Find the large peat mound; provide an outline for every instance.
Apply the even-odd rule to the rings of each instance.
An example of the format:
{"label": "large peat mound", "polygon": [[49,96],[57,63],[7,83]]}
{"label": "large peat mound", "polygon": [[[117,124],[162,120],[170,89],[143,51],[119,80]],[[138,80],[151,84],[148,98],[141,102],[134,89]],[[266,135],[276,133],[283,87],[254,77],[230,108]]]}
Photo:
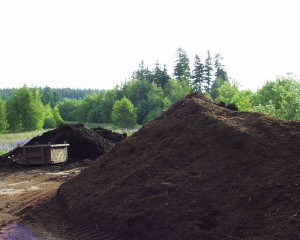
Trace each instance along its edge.
{"label": "large peat mound", "polygon": [[285,121],[274,119],[260,113],[252,113],[232,111],[214,104],[201,95],[192,94],[175,104],[172,108],[119,144],[111,151],[100,158],[75,178],[63,184],[59,190],[57,197],[72,219],[90,226],[98,226],[108,231],[118,239],[165,239],[208,240],[245,239],[249,240],[276,239],[300,239],[300,121]]}
{"label": "large peat mound", "polygon": [[119,142],[126,137],[126,135],[115,133],[111,131],[100,128],[103,131],[94,131],[88,128],[85,128],[83,124],[63,124],[63,125],[53,130],[48,131],[44,133],[40,136],[35,137],[29,141],[26,145],[33,145],[37,143],[42,144],[46,144],[50,142],[53,144],[60,144],[66,142],[70,144],[68,151],[69,156],[70,160],[75,159],[86,159],[84,158],[94,159],[102,155],[115,146],[115,142]]}

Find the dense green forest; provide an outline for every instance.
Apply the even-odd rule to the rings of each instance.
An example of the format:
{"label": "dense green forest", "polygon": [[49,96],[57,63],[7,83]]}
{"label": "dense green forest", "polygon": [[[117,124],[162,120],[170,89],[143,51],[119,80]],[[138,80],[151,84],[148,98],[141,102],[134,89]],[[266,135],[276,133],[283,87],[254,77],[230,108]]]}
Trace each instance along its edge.
{"label": "dense green forest", "polygon": [[212,55],[208,52],[204,59],[196,55],[192,63],[184,50],[179,48],[176,55],[175,66],[171,76],[165,65],[163,66],[157,61],[153,69],[149,69],[142,61],[129,80],[110,90],[85,90],[73,89],[31,88],[25,87],[18,89],[0,89],[0,131],[12,131],[29,130],[54,127],[64,121],[70,121],[104,123],[110,123],[122,128],[131,128],[138,124],[147,123],[167,109],[179,99],[192,92],[199,92],[204,94],[213,101],[218,102],[222,101],[226,104],[236,104],[240,111],[259,111],[273,116],[277,118],[292,120],[300,119],[300,83],[291,74],[266,82],[262,88],[255,92],[248,90],[240,90],[238,83],[230,79],[223,63],[221,54]]}
{"label": "dense green forest", "polygon": [[[51,88],[47,86],[47,87],[42,88],[38,88],[42,95],[42,101],[44,102],[51,101],[52,104],[55,104],[62,100],[66,98],[75,99],[80,99],[90,94],[100,92],[100,90],[94,89],[82,89],[62,88]],[[16,88],[0,88],[0,98],[4,100],[5,100],[13,96],[15,91],[18,89]]]}

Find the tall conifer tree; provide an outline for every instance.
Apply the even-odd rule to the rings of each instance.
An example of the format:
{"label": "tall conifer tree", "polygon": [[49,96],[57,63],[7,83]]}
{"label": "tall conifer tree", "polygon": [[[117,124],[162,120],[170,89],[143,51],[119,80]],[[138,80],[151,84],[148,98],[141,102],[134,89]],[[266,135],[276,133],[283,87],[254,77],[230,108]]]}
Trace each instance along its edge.
{"label": "tall conifer tree", "polygon": [[170,77],[169,76],[167,72],[166,66],[164,64],[164,69],[161,68],[161,66],[157,61],[155,65],[155,67],[153,71],[153,79],[154,83],[156,83],[158,87],[164,88],[165,85]]}
{"label": "tall conifer tree", "polygon": [[199,56],[197,54],[195,57],[194,65],[194,69],[193,69],[191,78],[192,80],[192,85],[193,91],[200,92],[202,92],[202,90],[204,82],[204,66],[201,62],[201,60]]}
{"label": "tall conifer tree", "polygon": [[175,78],[176,79],[183,82],[189,83],[190,78],[190,74],[189,59],[185,51],[181,48],[180,47],[177,51],[177,59],[175,62],[174,74]]}
{"label": "tall conifer tree", "polygon": [[204,87],[206,92],[208,92],[210,91],[213,80],[213,68],[212,59],[210,55],[210,51],[207,52],[207,57],[205,61],[204,72],[204,79],[205,85]]}
{"label": "tall conifer tree", "polygon": [[225,82],[229,81],[228,80],[228,78],[226,70],[225,71],[224,66],[221,62],[223,59],[221,55],[219,54],[217,54],[214,59],[215,63],[214,63],[216,71],[215,74],[216,79],[221,79]]}

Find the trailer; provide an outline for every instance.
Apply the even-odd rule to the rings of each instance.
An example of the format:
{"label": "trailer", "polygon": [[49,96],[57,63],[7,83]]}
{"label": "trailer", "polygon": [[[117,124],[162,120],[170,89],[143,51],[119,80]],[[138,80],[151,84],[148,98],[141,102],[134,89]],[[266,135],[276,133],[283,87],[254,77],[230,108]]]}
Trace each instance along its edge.
{"label": "trailer", "polygon": [[47,143],[49,144],[35,145],[22,146],[16,148],[4,155],[5,158],[8,158],[17,163],[23,165],[45,165],[65,162],[68,158],[68,148],[69,144],[66,143],[62,144],[55,144]]}

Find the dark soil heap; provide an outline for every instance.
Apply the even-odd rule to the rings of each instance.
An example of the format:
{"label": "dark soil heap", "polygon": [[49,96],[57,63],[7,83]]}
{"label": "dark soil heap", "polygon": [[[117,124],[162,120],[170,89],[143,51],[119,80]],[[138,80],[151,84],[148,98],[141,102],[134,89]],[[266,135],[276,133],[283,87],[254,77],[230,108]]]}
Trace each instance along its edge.
{"label": "dark soil heap", "polygon": [[122,134],[117,133],[107,129],[100,127],[96,127],[98,128],[93,128],[91,129],[99,135],[105,138],[114,142],[114,143],[119,142],[120,142],[126,138],[127,136],[127,134],[126,133]]}
{"label": "dark soil heap", "polygon": [[[102,133],[98,131],[96,132],[90,129],[85,128],[83,124],[65,124],[60,127],[50,131],[46,132],[40,136],[35,137],[29,141],[26,145],[33,145],[37,143],[40,144],[47,144],[49,141],[53,144],[60,144],[66,142],[70,144],[68,149],[68,153],[70,160],[75,160],[88,158],[93,159],[97,158],[102,155],[115,146],[115,142],[118,142],[126,137],[124,135],[112,132],[108,130],[106,131],[101,131],[107,133],[102,135]],[[116,140],[114,139],[119,138]]]}
{"label": "dark soil heap", "polygon": [[274,119],[260,113],[252,113],[232,111],[214,104],[202,96],[192,94],[175,104],[172,108],[125,140],[99,159],[75,178],[63,184],[58,192],[58,199],[65,208],[70,217],[76,221],[107,230],[117,239],[131,239],[207,240],[246,239],[250,240],[300,239],[300,121],[285,121]]}

